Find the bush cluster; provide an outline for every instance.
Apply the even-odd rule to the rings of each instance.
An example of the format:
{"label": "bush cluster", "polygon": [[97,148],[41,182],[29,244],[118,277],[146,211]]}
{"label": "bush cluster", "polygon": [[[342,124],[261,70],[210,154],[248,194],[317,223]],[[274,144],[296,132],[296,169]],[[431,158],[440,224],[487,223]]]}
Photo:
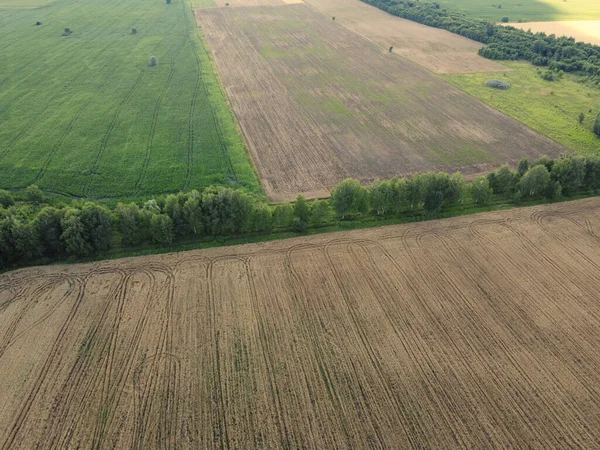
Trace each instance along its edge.
{"label": "bush cluster", "polygon": [[396,178],[375,181],[368,187],[353,179],[344,180],[333,188],[330,199],[307,202],[300,194],[294,203],[271,205],[242,191],[221,187],[210,187],[201,192],[195,191],[162,196],[140,203],[118,204],[111,208],[96,203],[82,201],[69,204],[54,204],[46,199],[37,187],[31,185],[20,199],[15,199],[10,192],[0,190],[0,268],[12,267],[28,263],[100,254],[115,245],[125,248],[134,248],[144,244],[170,244],[184,238],[246,235],[250,233],[269,233],[274,230],[301,232],[336,221],[368,215],[395,217],[436,214],[445,209],[459,204],[485,205],[497,198],[516,203],[527,198],[554,198],[564,195],[568,196],[581,192],[597,192],[600,188],[600,158],[576,157],[558,159],[540,158],[531,163],[523,159],[515,172],[506,165],[484,177],[465,183],[461,174],[433,173],[418,174],[410,178]]}
{"label": "bush cluster", "polygon": [[511,86],[510,84],[506,82],[501,80],[493,79],[494,80],[489,80],[484,83],[488,87],[496,89],[505,90],[509,89]]}
{"label": "bush cluster", "polygon": [[[479,54],[489,59],[498,60],[527,60],[538,66],[546,66],[553,71],[576,72],[592,77],[596,81],[600,81],[600,46],[580,42],[576,42],[574,38],[534,33],[509,26],[499,26],[486,20],[470,18],[463,14],[442,9],[439,4],[416,0],[361,0],[393,15],[452,32],[488,45],[479,50]],[[508,17],[501,20],[508,21]]]}

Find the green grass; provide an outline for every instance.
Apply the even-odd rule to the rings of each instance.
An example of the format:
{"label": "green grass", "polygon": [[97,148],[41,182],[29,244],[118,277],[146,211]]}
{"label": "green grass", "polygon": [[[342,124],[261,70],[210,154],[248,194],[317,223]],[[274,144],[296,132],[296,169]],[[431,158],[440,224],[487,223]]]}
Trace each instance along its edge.
{"label": "green grass", "polygon": [[442,7],[454,11],[464,13],[471,17],[482,18],[498,22],[505,16],[512,22],[523,21],[583,20],[600,19],[600,1],[595,0],[477,0],[436,0]]}
{"label": "green grass", "polygon": [[[511,62],[503,62],[503,64],[514,70],[503,73],[454,74],[443,77],[464,91],[473,95],[489,105],[503,112],[542,134],[583,155],[600,155],[600,139],[591,132],[593,120],[600,111],[600,89],[579,82],[576,76],[565,75],[562,80],[550,82],[541,79],[537,73],[537,69],[529,63]],[[489,88],[484,85],[485,81],[496,78],[507,81],[513,87],[504,91]],[[579,124],[578,117],[582,111],[585,115],[584,124]]]}
{"label": "green grass", "polygon": [[[146,2],[141,0],[58,0],[50,5],[36,10],[0,10],[0,32],[3,44],[0,48],[0,124],[0,188],[19,189],[34,183],[44,190],[70,196],[93,198],[141,198],[161,193],[203,188],[211,184],[224,184],[261,194],[261,188],[216,75],[205,44],[197,30],[189,3],[184,0]],[[148,62],[151,55],[158,57],[159,67],[149,67]],[[61,35],[66,26],[74,32],[68,38]],[[39,19],[43,26],[33,26]]]}
{"label": "green grass", "polygon": [[34,8],[46,5],[53,2],[55,0],[0,0],[0,8]]}

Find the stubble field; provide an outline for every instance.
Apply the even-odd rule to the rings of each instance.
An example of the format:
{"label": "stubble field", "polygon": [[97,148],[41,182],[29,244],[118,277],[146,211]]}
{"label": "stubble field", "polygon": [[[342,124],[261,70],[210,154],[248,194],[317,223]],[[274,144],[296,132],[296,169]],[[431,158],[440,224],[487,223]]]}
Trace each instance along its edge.
{"label": "stubble field", "polygon": [[254,159],[267,195],[276,200],[293,197],[299,192],[315,195],[326,195],[329,188],[346,177],[353,177],[367,182],[377,177],[385,178],[432,170],[460,170],[467,174],[482,172],[506,162],[515,163],[522,157],[546,154],[555,156],[567,150],[467,95],[408,60],[392,54],[304,4],[286,6],[202,9],[196,10],[196,16],[213,52],[219,72]]}
{"label": "stubble field", "polygon": [[554,34],[560,36],[574,37],[578,41],[600,45],[600,20],[581,20],[577,21],[561,21],[539,22],[515,23],[509,23],[508,25],[525,30],[529,30],[535,33],[539,32],[543,32],[549,35]]}
{"label": "stubble field", "polygon": [[1,448],[455,448],[594,448],[600,444],[600,322],[598,293],[600,289],[600,200],[585,200],[439,221],[309,237],[276,242],[82,265],[26,269],[0,276],[0,442]]}

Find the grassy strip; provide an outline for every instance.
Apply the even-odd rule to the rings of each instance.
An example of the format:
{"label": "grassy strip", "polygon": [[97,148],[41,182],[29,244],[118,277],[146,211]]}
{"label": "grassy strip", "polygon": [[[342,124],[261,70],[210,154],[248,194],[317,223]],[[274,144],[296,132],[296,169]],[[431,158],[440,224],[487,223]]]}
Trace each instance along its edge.
{"label": "grassy strip", "polygon": [[[537,68],[526,62],[502,62],[512,70],[501,73],[452,74],[442,76],[448,81],[462,90],[476,97],[491,106],[521,122],[538,132],[585,156],[591,156],[600,154],[600,139],[592,133],[592,123],[599,112],[600,98],[600,89],[579,81],[579,77],[567,74],[560,80],[546,81],[539,76]],[[500,79],[509,83],[512,87],[507,90],[497,90],[485,86],[485,80]],[[578,119],[581,112],[586,117],[581,125]]]}

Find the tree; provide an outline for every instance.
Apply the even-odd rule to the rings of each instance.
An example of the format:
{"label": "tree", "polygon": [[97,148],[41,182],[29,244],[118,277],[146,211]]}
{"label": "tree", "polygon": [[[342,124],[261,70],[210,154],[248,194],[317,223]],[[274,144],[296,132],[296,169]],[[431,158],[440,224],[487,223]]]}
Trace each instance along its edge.
{"label": "tree", "polygon": [[362,214],[368,212],[368,191],[361,185],[359,181],[352,179],[346,179],[335,186],[331,194],[331,198],[332,204],[337,213],[341,216],[342,220],[349,214]]}
{"label": "tree", "polygon": [[133,33],[131,34],[136,34],[137,33],[137,29],[136,28],[132,28],[131,32]]}
{"label": "tree", "polygon": [[142,210],[133,202],[127,205],[117,204],[116,213],[118,224],[118,228],[122,236],[122,243],[125,245],[137,245],[146,240],[149,233],[143,216],[144,216],[145,211]]}
{"label": "tree", "polygon": [[254,224],[253,218],[254,206],[254,200],[248,194],[228,188],[218,187],[209,187],[202,194],[202,215],[204,224],[204,228],[207,233],[213,235],[227,235],[251,231]]}
{"label": "tree", "polygon": [[545,165],[536,165],[529,169],[527,173],[522,178],[519,183],[520,190],[524,196],[532,197],[542,195],[548,187],[550,182],[551,182],[550,175]]}
{"label": "tree", "polygon": [[26,188],[26,196],[27,200],[36,205],[43,202],[44,198],[43,194],[39,187],[35,185],[31,185]]}
{"label": "tree", "polygon": [[32,260],[41,256],[43,249],[39,237],[38,231],[33,222],[28,221],[14,220],[13,225],[12,232],[15,248],[18,252],[20,257],[25,260]]}
{"label": "tree", "polygon": [[595,190],[600,188],[600,158],[596,157],[587,157],[586,160],[586,165],[584,181],[584,188]]}
{"label": "tree", "polygon": [[14,203],[14,199],[12,195],[9,191],[5,190],[0,190],[0,206],[7,208],[13,205]]}
{"label": "tree", "polygon": [[579,123],[582,124],[585,118],[585,114],[582,112],[581,111],[578,117]]}
{"label": "tree", "polygon": [[573,158],[564,158],[560,159],[554,163],[551,173],[551,179],[561,185],[562,191],[567,195],[571,195],[582,187],[585,178],[586,168],[585,158],[579,157],[575,157]]}
{"label": "tree", "polygon": [[183,206],[187,200],[187,196],[182,193],[177,194],[171,194],[166,197],[163,211],[173,220],[174,231],[176,235],[181,236],[188,234],[190,231],[189,225]]}
{"label": "tree", "polygon": [[44,254],[52,256],[64,250],[64,246],[61,240],[61,236],[63,232],[61,222],[63,218],[64,214],[63,210],[48,206],[43,208],[37,216],[35,220]]}
{"label": "tree", "polygon": [[306,223],[308,223],[310,212],[309,207],[306,200],[302,194],[298,194],[298,195],[294,204],[294,215],[298,218]]}
{"label": "tree", "polygon": [[261,203],[256,206],[254,213],[255,230],[259,232],[271,232],[273,228],[273,216],[270,208],[267,204]]}
{"label": "tree", "polygon": [[201,194],[196,190],[192,190],[189,195],[183,206],[183,210],[186,221],[189,228],[194,234],[198,234],[202,232],[203,227],[202,222],[202,215]]}
{"label": "tree", "polygon": [[492,176],[488,176],[489,184],[495,194],[508,195],[512,193],[516,185],[517,178],[508,165],[504,165]]}
{"label": "tree", "polygon": [[487,178],[482,176],[477,178],[470,183],[470,189],[473,200],[477,205],[487,205],[492,198],[493,192],[489,185],[489,182]]}
{"label": "tree", "polygon": [[315,200],[312,204],[311,212],[310,217],[312,223],[316,225],[320,225],[330,220],[331,216],[331,211],[330,207],[329,202],[321,200]]}
{"label": "tree", "polygon": [[410,210],[414,211],[420,208],[424,195],[424,187],[425,181],[427,177],[426,174],[420,174],[414,176],[407,182],[405,191],[406,195],[406,200]]}
{"label": "tree", "polygon": [[600,113],[599,113],[596,118],[593,125],[593,131],[599,138],[600,136]]}
{"label": "tree", "polygon": [[149,65],[150,67],[154,67],[158,65],[158,61],[155,55],[150,57]]}
{"label": "tree", "polygon": [[294,213],[293,208],[289,203],[283,203],[276,206],[274,211],[273,218],[274,226],[278,228],[287,228],[291,226],[294,217]]}
{"label": "tree", "polygon": [[292,222],[292,231],[296,232],[297,233],[302,233],[306,231],[307,229],[307,223],[299,218],[295,217]]}
{"label": "tree", "polygon": [[369,196],[371,208],[379,215],[384,215],[394,208],[395,193],[393,180],[387,180],[383,181],[376,179],[372,184],[369,190]]}
{"label": "tree", "polygon": [[67,252],[80,256],[84,256],[91,253],[93,249],[90,243],[87,241],[85,233],[85,228],[81,219],[81,210],[73,208],[68,208],[61,221],[61,227],[63,231],[61,238]]}
{"label": "tree", "polygon": [[168,215],[164,214],[156,214],[151,217],[150,223],[150,227],[152,239],[155,243],[166,244],[172,243],[174,239],[174,228],[172,219]]}
{"label": "tree", "polygon": [[529,162],[527,158],[522,158],[519,163],[517,170],[517,173],[520,179],[529,169]]}
{"label": "tree", "polygon": [[113,229],[113,220],[109,211],[100,205],[93,203],[87,203],[82,207],[80,218],[84,228],[84,235],[86,240],[95,251],[106,251],[110,246]]}

